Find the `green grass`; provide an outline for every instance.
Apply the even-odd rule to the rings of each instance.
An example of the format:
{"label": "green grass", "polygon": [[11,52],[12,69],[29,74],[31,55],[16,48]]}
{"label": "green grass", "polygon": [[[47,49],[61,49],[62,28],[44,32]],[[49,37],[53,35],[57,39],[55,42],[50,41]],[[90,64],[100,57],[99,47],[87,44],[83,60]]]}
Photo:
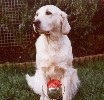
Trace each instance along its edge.
{"label": "green grass", "polygon": [[90,62],[78,67],[78,71],[79,77],[81,81],[80,87],[75,99],[76,100],[104,100],[104,59],[103,61],[99,61],[92,63]]}
{"label": "green grass", "polygon": [[[12,64],[8,66],[4,64],[4,65],[0,67],[0,100],[39,100],[39,95],[34,94],[30,88],[28,86],[25,79],[25,74],[30,73],[28,74],[33,75],[35,72],[35,68],[31,65],[30,65],[27,67],[18,67],[14,64]],[[78,68],[78,74],[81,81],[81,83],[78,92],[74,98],[73,100],[104,100],[104,60],[102,61],[91,62],[81,65],[75,65],[76,68]]]}

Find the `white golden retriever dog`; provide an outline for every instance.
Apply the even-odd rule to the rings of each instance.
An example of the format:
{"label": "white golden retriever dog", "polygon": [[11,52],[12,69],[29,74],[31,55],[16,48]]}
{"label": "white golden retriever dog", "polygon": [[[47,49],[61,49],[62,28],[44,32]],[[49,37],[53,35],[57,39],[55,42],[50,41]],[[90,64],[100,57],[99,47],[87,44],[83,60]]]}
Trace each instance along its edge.
{"label": "white golden retriever dog", "polygon": [[71,43],[67,35],[70,32],[71,28],[68,22],[67,18],[67,14],[55,6],[53,5],[47,5],[42,7],[36,12],[36,16],[34,18],[34,25],[33,23],[34,30],[37,30],[41,33],[39,38],[37,39],[36,46],[36,65],[37,69],[35,75],[31,77],[27,73],[26,78],[27,82],[30,88],[36,93],[40,95],[40,100],[51,100],[48,98],[47,91],[47,82],[51,79],[58,79],[61,81],[62,85],[62,100],[72,100],[72,98],[75,94],[77,91],[79,83],[79,80],[77,74],[77,70],[73,68],[72,61],[73,61],[72,48]]}

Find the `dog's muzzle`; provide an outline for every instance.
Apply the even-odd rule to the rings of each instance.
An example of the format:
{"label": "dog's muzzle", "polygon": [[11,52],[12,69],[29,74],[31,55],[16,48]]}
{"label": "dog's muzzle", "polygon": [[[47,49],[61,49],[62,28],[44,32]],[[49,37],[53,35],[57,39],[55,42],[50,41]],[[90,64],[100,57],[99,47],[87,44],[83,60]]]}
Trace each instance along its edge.
{"label": "dog's muzzle", "polygon": [[32,23],[34,24],[36,29],[39,30],[40,28],[41,21],[40,20],[36,20]]}
{"label": "dog's muzzle", "polygon": [[41,20],[40,22],[40,20],[36,20],[34,21],[33,22],[33,26],[34,30],[36,33],[45,34],[49,34],[49,31],[44,31],[40,29]]}
{"label": "dog's muzzle", "polygon": [[40,33],[38,31],[40,28],[40,22],[41,24],[40,20],[34,20],[33,23],[33,27],[35,32],[38,33]]}

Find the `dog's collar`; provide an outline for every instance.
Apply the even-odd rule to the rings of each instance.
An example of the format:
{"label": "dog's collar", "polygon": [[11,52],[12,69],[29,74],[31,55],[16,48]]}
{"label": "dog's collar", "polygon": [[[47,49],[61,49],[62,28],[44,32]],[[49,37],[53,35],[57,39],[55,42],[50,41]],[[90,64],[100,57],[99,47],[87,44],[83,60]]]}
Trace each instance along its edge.
{"label": "dog's collar", "polygon": [[37,32],[40,34],[50,35],[49,34],[51,33],[48,31],[42,31],[38,30]]}
{"label": "dog's collar", "polygon": [[35,30],[36,33],[41,34],[50,35],[50,32],[49,31],[45,31]]}

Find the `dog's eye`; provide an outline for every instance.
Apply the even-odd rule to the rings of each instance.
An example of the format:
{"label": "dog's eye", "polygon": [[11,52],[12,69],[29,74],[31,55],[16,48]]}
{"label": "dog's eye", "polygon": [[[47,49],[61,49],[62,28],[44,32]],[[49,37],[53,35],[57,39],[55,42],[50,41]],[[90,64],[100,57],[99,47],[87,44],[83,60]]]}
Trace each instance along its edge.
{"label": "dog's eye", "polygon": [[51,15],[52,13],[50,11],[46,11],[46,15]]}

